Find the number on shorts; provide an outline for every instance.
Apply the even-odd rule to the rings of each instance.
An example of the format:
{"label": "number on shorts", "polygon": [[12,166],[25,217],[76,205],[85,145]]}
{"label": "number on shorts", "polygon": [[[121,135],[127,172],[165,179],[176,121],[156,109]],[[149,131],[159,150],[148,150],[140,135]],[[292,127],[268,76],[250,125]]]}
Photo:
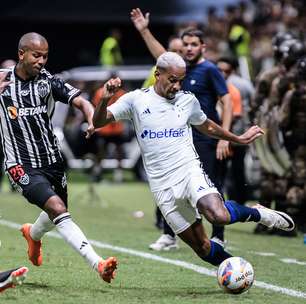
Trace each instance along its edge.
{"label": "number on shorts", "polygon": [[12,178],[14,182],[20,181],[19,180],[20,178],[25,175],[24,169],[23,169],[21,165],[17,165],[13,167],[8,170],[10,175]]}

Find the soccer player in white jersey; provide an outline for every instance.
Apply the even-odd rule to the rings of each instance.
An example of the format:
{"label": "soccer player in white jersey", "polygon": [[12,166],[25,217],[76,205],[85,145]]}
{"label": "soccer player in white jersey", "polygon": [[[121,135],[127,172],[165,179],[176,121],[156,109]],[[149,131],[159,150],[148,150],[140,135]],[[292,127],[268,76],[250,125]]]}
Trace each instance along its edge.
{"label": "soccer player in white jersey", "polygon": [[38,33],[27,33],[21,37],[18,47],[18,55],[19,59],[17,65],[9,68],[0,74],[0,135],[4,155],[6,172],[12,184],[29,202],[38,206],[42,211],[33,225],[28,223],[22,226],[21,231],[28,244],[28,257],[34,266],[41,266],[42,260],[41,239],[47,232],[55,228],[66,242],[95,270],[99,273],[101,279],[109,283],[114,277],[115,270],[117,266],[117,260],[113,257],[103,260],[95,251],[84,234],[72,218],[68,210],[68,201],[67,184],[63,161],[57,139],[53,131],[51,120],[54,110],[55,102],[60,101],[75,107],[82,111],[88,123],[88,127],[86,132],[88,138],[94,131],[92,117],[94,112],[92,104],[80,96],[80,91],[66,83],[61,79],[50,74],[44,67],[47,61],[49,49],[47,40]]}
{"label": "soccer player in white jersey", "polygon": [[262,207],[258,205],[254,208],[245,207],[231,201],[224,203],[219,193],[202,169],[192,141],[191,132],[191,125],[194,125],[202,133],[239,144],[249,144],[264,133],[258,126],[253,126],[243,134],[239,136],[223,129],[218,125],[206,117],[194,95],[188,92],[180,91],[182,81],[185,75],[185,62],[180,56],[172,52],[165,52],[157,59],[155,75],[156,81],[155,85],[146,89],[132,91],[119,98],[117,102],[107,107],[107,102],[112,95],[121,85],[121,80],[117,78],[109,80],[104,86],[104,96],[95,111],[93,121],[95,128],[99,128],[114,120],[127,119],[132,121],[141,150],[151,190],[156,202],[168,223],[177,235],[191,247],[200,258],[214,265],[219,265],[222,261],[231,256],[222,246],[208,238],[201,222],[201,214],[211,223],[222,225],[248,221],[260,222],[270,227],[274,227],[291,231],[294,227],[294,223],[288,215]]}

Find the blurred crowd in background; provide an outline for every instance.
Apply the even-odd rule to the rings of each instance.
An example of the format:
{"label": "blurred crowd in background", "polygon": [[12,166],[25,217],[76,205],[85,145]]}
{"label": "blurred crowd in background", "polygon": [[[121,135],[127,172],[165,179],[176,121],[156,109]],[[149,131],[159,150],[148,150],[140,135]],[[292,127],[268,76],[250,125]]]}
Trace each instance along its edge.
{"label": "blurred crowd in background", "polygon": [[[303,1],[293,0],[254,0],[226,6],[223,14],[219,14],[217,8],[212,6],[208,8],[205,22],[193,21],[175,24],[171,38],[180,36],[181,31],[187,27],[199,28],[204,32],[206,45],[205,58],[214,62],[225,77],[233,101],[234,115],[232,130],[237,133],[241,133],[251,124],[256,123],[266,130],[265,136],[250,147],[232,147],[232,157],[224,162],[225,192],[229,199],[234,199],[243,204],[251,200],[258,200],[265,205],[291,214],[296,221],[298,230],[306,232],[306,59],[305,38],[306,16]],[[55,124],[67,161],[67,166],[72,168],[68,161],[71,158],[91,161],[78,166],[84,169],[93,182],[101,182],[105,171],[111,169],[114,173],[113,178],[115,182],[124,182],[124,169],[131,169],[138,180],[146,180],[132,126],[127,123],[114,123],[99,131],[87,142],[84,137],[83,117],[76,110],[59,108],[55,114],[56,119]],[[110,29],[110,35],[103,40],[96,61],[100,63],[100,70],[106,69],[112,76],[116,76],[125,63],[121,45],[122,29],[118,28]],[[101,87],[103,83],[102,78],[87,80],[80,77],[72,80],[66,72],[66,80],[83,91],[87,98],[96,105],[101,97]],[[123,90],[114,99],[128,91],[143,85],[138,81],[125,81]],[[254,232],[270,234],[279,233],[258,224]],[[297,231],[289,234],[282,232],[287,236],[295,236]],[[148,78],[151,68],[147,68]],[[154,32],[157,38],[160,33]],[[139,48],[146,48],[144,44]],[[140,61],[139,65],[145,64]]]}

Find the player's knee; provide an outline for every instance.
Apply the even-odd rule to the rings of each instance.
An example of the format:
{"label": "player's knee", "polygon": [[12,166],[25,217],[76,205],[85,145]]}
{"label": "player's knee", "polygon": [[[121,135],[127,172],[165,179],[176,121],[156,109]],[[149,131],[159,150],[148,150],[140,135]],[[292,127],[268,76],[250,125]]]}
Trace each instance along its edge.
{"label": "player's knee", "polygon": [[67,209],[63,201],[58,197],[51,197],[47,202],[44,209],[47,213],[48,214],[50,219],[52,220],[64,213],[67,212]]}
{"label": "player's knee", "polygon": [[67,212],[67,210],[65,206],[66,205],[57,205],[59,206],[55,206],[57,207],[53,210],[56,216],[56,217],[62,214]]}
{"label": "player's knee", "polygon": [[211,223],[217,225],[226,225],[224,224],[228,223],[228,214],[225,209],[221,208],[223,209],[219,208],[221,209],[213,210],[212,213],[212,219]]}

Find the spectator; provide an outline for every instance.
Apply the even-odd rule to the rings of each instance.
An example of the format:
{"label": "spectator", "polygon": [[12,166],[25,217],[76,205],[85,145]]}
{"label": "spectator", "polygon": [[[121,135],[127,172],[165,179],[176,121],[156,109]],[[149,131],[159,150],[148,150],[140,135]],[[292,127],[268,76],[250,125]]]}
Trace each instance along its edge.
{"label": "spectator", "polygon": [[112,29],[109,36],[104,40],[100,49],[100,64],[104,66],[111,66],[122,65],[123,61],[120,47],[119,43],[121,39],[121,33],[119,29],[113,28],[115,29]]}

